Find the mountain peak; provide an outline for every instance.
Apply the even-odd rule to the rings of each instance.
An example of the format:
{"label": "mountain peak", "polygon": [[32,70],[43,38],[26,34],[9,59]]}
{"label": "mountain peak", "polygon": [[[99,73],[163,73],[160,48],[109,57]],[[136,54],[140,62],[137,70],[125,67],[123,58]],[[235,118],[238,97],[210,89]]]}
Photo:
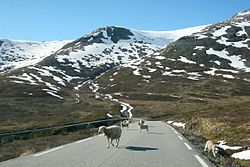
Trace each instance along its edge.
{"label": "mountain peak", "polygon": [[249,16],[250,14],[250,9],[243,11],[237,14],[237,16]]}
{"label": "mountain peak", "polygon": [[234,15],[231,19],[228,20],[235,21],[239,21],[243,22],[246,21],[250,21],[250,9],[244,11],[237,13],[239,14]]}
{"label": "mountain peak", "polygon": [[112,26],[107,26],[105,27],[99,28],[96,30],[90,33],[83,37],[84,38],[92,38],[90,37],[94,38],[92,39],[101,38],[105,40],[110,39],[113,43],[117,43],[120,40],[126,40],[131,38],[128,36],[133,36],[133,33],[128,29],[122,27]]}

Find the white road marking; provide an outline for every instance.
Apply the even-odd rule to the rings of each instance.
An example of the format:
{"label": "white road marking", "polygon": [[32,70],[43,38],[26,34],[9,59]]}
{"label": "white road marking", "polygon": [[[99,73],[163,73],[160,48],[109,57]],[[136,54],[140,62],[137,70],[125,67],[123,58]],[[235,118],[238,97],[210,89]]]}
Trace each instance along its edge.
{"label": "white road marking", "polygon": [[75,143],[79,143],[92,139],[91,137],[89,138],[88,138],[81,140],[80,140]]}
{"label": "white road marking", "polygon": [[194,154],[195,157],[203,167],[210,167],[199,157],[201,156],[195,155]]}
{"label": "white road marking", "polygon": [[33,155],[34,156],[36,157],[39,156],[52,152],[63,148],[63,146],[59,146],[61,147],[58,147],[51,149],[47,151],[44,151],[44,152]]}
{"label": "white road marking", "polygon": [[167,124],[166,124],[170,129],[174,131],[175,129],[171,126]]}
{"label": "white road marking", "polygon": [[182,137],[178,135],[179,139],[182,140],[184,139]]}
{"label": "white road marking", "polygon": [[174,132],[177,134],[179,133],[175,130]]}
{"label": "white road marking", "polygon": [[192,148],[186,143],[184,143],[189,150],[192,150]]}

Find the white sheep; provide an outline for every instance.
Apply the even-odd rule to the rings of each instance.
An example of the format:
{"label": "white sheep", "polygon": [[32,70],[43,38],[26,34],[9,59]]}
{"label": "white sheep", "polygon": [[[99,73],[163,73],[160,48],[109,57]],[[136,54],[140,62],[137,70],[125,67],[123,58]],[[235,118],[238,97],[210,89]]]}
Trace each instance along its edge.
{"label": "white sheep", "polygon": [[146,129],[148,132],[148,125],[142,124],[139,122],[138,124],[140,128],[140,133],[142,129]]}
{"label": "white sheep", "polygon": [[217,151],[218,153],[218,146],[215,144],[210,140],[208,140],[205,145],[204,151],[208,151],[209,153],[211,150],[215,158],[216,156]]}
{"label": "white sheep", "polygon": [[129,125],[129,121],[123,121],[122,123],[121,121],[121,125],[122,129],[123,127],[127,127],[128,129]]}
{"label": "white sheep", "polygon": [[114,125],[112,126],[107,127],[103,126],[99,127],[98,132],[99,133],[104,133],[107,138],[108,142],[107,148],[111,147],[110,146],[110,142],[111,143],[113,147],[115,145],[111,142],[115,139],[116,139],[116,146],[117,148],[120,140],[120,139],[122,131],[121,127],[116,125]]}

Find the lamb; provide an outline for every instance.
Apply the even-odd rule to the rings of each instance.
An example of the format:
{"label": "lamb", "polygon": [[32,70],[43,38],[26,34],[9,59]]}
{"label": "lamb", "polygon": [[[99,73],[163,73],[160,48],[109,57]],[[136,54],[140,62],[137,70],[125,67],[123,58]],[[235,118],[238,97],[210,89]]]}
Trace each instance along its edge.
{"label": "lamb", "polygon": [[142,124],[139,122],[138,124],[140,128],[140,133],[142,129],[146,129],[148,132],[148,125]]}
{"label": "lamb", "polygon": [[122,123],[121,121],[121,125],[122,129],[123,127],[127,127],[128,129],[129,125],[129,121],[123,121]]}
{"label": "lamb", "polygon": [[215,144],[210,140],[208,140],[205,145],[204,151],[207,151],[207,149],[209,153],[211,150],[215,158],[216,156],[217,151],[218,153],[218,146]]}
{"label": "lamb", "polygon": [[103,126],[99,127],[98,132],[99,133],[103,133],[104,131],[104,134],[107,138],[108,141],[107,148],[111,147],[110,146],[110,142],[114,148],[114,145],[112,141],[115,139],[116,139],[116,146],[117,148],[120,140],[120,139],[122,131],[121,127],[116,125],[114,125],[112,126],[107,127]]}

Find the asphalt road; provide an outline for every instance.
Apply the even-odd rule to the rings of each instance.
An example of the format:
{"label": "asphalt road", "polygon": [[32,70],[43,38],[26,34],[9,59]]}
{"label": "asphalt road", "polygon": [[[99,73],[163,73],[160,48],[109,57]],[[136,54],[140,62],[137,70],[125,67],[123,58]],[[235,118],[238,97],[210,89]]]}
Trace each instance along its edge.
{"label": "asphalt road", "polygon": [[195,151],[192,146],[182,135],[166,124],[158,121],[149,121],[145,123],[149,125],[149,132],[143,130],[141,133],[137,124],[132,124],[128,129],[124,127],[122,134],[119,147],[118,148],[114,147],[107,148],[107,140],[103,135],[99,135],[72,143],[27,156],[10,160],[0,163],[0,167],[214,167],[210,163]]}

